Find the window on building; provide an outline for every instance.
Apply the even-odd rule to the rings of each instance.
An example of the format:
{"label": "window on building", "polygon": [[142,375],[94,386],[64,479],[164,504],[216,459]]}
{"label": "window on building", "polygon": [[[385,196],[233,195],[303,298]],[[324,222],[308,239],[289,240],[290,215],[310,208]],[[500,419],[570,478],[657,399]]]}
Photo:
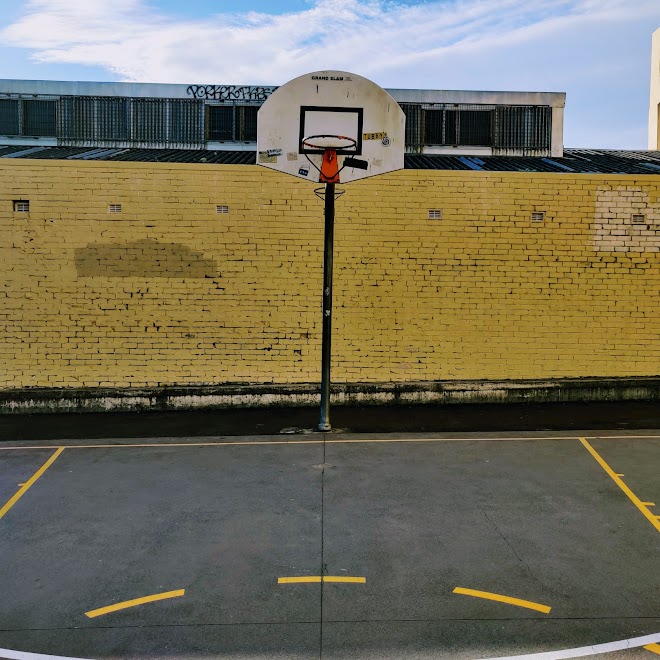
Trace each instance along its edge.
{"label": "window on building", "polygon": [[258,106],[221,106],[207,106],[207,139],[211,141],[227,141],[256,142],[257,136],[257,120]]}
{"label": "window on building", "polygon": [[445,144],[444,137],[443,127],[445,111],[441,110],[428,110],[425,114],[425,144]]}
{"label": "window on building", "polygon": [[60,117],[61,135],[70,138],[86,141],[90,141],[96,139],[98,134],[97,125],[97,114],[95,104],[95,99],[91,98],[75,97],[65,97],[60,100]]}
{"label": "window on building", "polygon": [[20,134],[20,101],[16,100],[0,99],[0,135],[15,136]]}
{"label": "window on building", "polygon": [[13,200],[13,211],[21,213],[29,213],[30,207],[29,200]]}
{"label": "window on building", "polygon": [[139,142],[167,142],[166,106],[168,101],[164,99],[132,99],[132,139]]}
{"label": "window on building", "polygon": [[482,111],[478,110],[460,111],[460,140],[459,144],[470,146],[489,146],[493,145],[492,130],[493,112],[489,110]]}
{"label": "window on building", "polygon": [[243,141],[247,141],[256,142],[257,138],[257,113],[259,108],[254,106],[246,106],[241,108],[242,112],[242,134],[239,139]]}
{"label": "window on building", "polygon": [[64,143],[73,143],[95,141],[103,142],[124,141],[129,140],[128,127],[128,100],[124,98],[94,97],[62,97],[59,102],[59,111],[60,137]]}
{"label": "window on building", "polygon": [[180,100],[174,99],[170,101],[170,142],[193,144],[202,144],[204,140],[203,135],[203,102],[195,100]]}
{"label": "window on building", "polygon": [[117,141],[124,141],[129,139],[129,106],[128,99],[124,98],[100,98],[96,100],[96,110],[98,118],[97,124],[98,136],[100,140]]}
{"label": "window on building", "polygon": [[425,111],[425,144],[429,145],[478,146],[493,146],[493,110],[470,110],[430,109]]}
{"label": "window on building", "polygon": [[441,144],[454,145],[460,144],[458,137],[458,122],[459,112],[454,110],[448,110],[444,112],[445,123],[444,140]]}
{"label": "window on building", "polygon": [[207,138],[211,141],[229,141],[234,140],[234,106],[207,106]]}
{"label": "window on building", "polygon": [[57,133],[57,102],[53,100],[38,100],[0,99],[0,135],[35,137],[55,137]]}
{"label": "window on building", "polygon": [[499,148],[522,149],[550,149],[551,142],[552,109],[547,106],[501,106],[496,109],[495,133],[494,145]]}
{"label": "window on building", "polygon": [[24,136],[41,137],[52,137],[56,136],[56,101],[42,100],[23,100],[23,129],[22,133]]}

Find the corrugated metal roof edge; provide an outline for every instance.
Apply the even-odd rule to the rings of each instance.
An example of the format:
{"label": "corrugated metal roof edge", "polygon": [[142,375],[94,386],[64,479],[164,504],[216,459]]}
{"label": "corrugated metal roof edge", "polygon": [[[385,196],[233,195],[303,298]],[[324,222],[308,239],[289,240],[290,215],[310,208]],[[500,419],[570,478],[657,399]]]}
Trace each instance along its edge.
{"label": "corrugated metal roof edge", "polygon": [[[528,172],[568,174],[623,174],[660,175],[660,151],[621,150],[607,149],[565,149],[563,157],[501,156],[482,156],[475,158],[467,155],[427,154],[405,154],[405,169],[434,170],[456,170]],[[57,147],[53,146],[35,148],[31,147],[18,148],[14,145],[0,145],[0,158],[25,159],[52,159],[95,161],[162,162],[173,163],[250,165],[256,163],[256,151],[223,151],[166,149]]]}

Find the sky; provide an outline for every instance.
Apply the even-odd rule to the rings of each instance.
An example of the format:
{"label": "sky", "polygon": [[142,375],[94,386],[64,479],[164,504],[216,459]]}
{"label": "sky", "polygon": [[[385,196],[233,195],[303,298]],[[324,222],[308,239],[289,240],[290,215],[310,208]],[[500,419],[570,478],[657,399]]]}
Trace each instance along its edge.
{"label": "sky", "polygon": [[201,84],[280,85],[303,73],[325,69],[348,71],[365,76],[385,88],[538,91],[567,93],[564,141],[566,147],[642,149],[647,145],[651,36],[660,26],[660,0],[185,0],[0,0],[0,78],[20,79],[155,82]]}

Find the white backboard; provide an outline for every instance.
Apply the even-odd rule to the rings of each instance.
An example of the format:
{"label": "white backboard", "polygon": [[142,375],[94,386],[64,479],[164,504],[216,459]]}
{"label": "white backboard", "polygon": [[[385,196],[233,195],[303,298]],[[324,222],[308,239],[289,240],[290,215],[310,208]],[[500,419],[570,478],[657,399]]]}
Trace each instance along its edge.
{"label": "white backboard", "polygon": [[[304,146],[303,139],[315,136],[340,135],[351,139],[341,141],[342,147],[337,150],[340,182],[344,183],[401,169],[404,165],[405,115],[395,100],[375,83],[359,75],[338,71],[320,71],[303,75],[278,88],[259,109],[257,123],[257,164],[313,182],[318,182],[323,154],[322,150]],[[327,144],[333,142],[330,137],[311,142]],[[355,146],[345,146],[354,141]]]}

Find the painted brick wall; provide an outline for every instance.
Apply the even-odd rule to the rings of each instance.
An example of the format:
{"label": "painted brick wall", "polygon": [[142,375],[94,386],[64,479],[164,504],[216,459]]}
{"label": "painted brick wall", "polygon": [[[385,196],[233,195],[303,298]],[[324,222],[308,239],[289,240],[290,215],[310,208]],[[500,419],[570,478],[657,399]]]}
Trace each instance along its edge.
{"label": "painted brick wall", "polygon": [[[323,209],[310,184],[257,167],[0,159],[0,387],[146,386],[175,384],[315,382],[319,379]],[[657,375],[660,371],[660,176],[407,171],[352,184],[337,204],[333,381],[345,382]],[[30,200],[30,213],[12,212],[12,200]],[[441,220],[428,220],[428,209],[442,210]],[[545,211],[544,221],[531,221],[532,211]],[[216,205],[229,205],[229,214],[216,214]],[[111,204],[122,204],[122,213],[108,213]]]}

